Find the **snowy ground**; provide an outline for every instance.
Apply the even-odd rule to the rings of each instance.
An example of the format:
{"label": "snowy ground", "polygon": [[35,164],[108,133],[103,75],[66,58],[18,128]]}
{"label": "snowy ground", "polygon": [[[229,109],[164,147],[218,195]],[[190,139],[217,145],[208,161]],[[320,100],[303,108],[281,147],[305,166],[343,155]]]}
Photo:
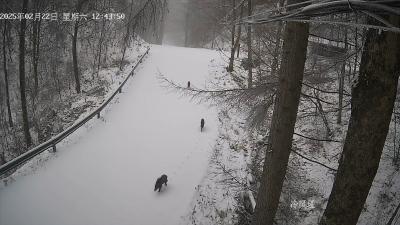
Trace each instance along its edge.
{"label": "snowy ground", "polygon": [[[143,225],[149,224],[177,225],[187,211],[197,187],[206,171],[213,147],[218,134],[217,110],[203,105],[197,105],[185,98],[181,98],[175,93],[163,89],[157,77],[160,72],[168,78],[185,85],[189,79],[194,86],[202,87],[208,77],[210,60],[220,57],[215,51],[159,46],[152,46],[150,53],[138,72],[123,90],[123,94],[103,113],[101,120],[95,120],[59,145],[56,152],[43,161],[37,160],[40,167],[33,171],[30,167],[22,169],[10,185],[0,187],[0,224],[11,225],[94,224],[116,224],[134,224]],[[155,179],[163,173],[168,175],[168,187],[159,193],[153,191]],[[206,129],[202,134],[199,127],[201,117],[206,120]]]}

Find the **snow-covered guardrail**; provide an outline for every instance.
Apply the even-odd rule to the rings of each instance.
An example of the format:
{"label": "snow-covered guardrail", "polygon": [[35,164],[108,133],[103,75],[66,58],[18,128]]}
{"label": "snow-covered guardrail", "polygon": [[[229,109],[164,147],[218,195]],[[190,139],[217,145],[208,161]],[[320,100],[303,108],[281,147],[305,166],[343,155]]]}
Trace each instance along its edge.
{"label": "snow-covered guardrail", "polygon": [[121,93],[123,87],[129,78],[133,76],[136,69],[143,59],[149,52],[149,47],[146,52],[141,56],[139,60],[128,75],[124,80],[112,94],[112,95],[105,100],[102,104],[87,116],[76,122],[71,126],[62,132],[52,138],[21,155],[6,163],[0,167],[0,179],[8,176],[10,171],[22,165],[37,155],[41,153],[50,148],[56,151],[56,145],[62,141],[67,137],[85,124],[90,120],[97,115],[98,119],[101,112],[111,101],[118,93]]}

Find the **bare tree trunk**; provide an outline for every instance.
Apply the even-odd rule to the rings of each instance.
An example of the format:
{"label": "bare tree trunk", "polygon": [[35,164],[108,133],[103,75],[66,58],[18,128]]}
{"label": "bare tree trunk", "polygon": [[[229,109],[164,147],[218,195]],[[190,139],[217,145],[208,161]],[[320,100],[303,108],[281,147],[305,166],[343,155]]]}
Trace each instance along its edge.
{"label": "bare tree trunk", "polygon": [[235,39],[236,25],[235,27],[236,12],[235,7],[236,9],[236,1],[234,0],[232,0],[232,7],[233,11],[232,20],[231,40],[231,57],[230,55],[229,65],[227,70],[228,72],[232,72],[233,71],[233,67],[235,55]]}
{"label": "bare tree trunk", "polygon": [[211,49],[214,49],[215,43],[215,39],[217,35],[216,34],[216,28],[217,27],[213,26],[212,31],[212,36]]}
{"label": "bare tree trunk", "polygon": [[319,97],[317,93],[315,93],[316,101],[316,106],[318,110],[318,111],[322,118],[325,126],[326,128],[326,136],[325,134],[326,139],[330,139],[328,138],[331,137],[332,133],[331,129],[330,129],[328,120],[326,116],[326,114],[324,110],[321,102]]}
{"label": "bare tree trunk", "polygon": [[[352,108],[350,121],[338,169],[330,196],[322,218],[319,225],[356,225],[361,213],[378,168],[381,156],[388,131],[397,91],[400,68],[400,34],[387,32],[370,29],[367,34],[367,38],[365,42],[362,56],[358,81],[353,90],[351,102]],[[400,26],[400,17],[391,16],[388,21],[395,26]]]}
{"label": "bare tree trunk", "polygon": [[[32,24],[32,51],[32,63],[33,69],[34,85],[34,89],[33,94],[34,98],[36,98],[38,93],[39,80],[38,75],[38,67],[40,48],[40,34],[41,20],[37,20],[39,21],[33,21]],[[38,6],[36,6],[35,12],[39,11],[38,10]]]}
{"label": "bare tree trunk", "polygon": [[[79,67],[77,57],[77,44],[79,25],[79,20],[76,20],[74,24],[74,31],[72,39],[72,51],[73,63],[73,67],[75,82],[75,88],[77,93],[81,93],[81,85],[80,80]],[[83,6],[88,0],[79,0],[76,4],[76,12],[80,13]]]}
{"label": "bare tree trunk", "polygon": [[7,63],[7,56],[6,47],[8,43],[7,42],[7,37],[6,39],[7,31],[7,24],[8,24],[7,20],[4,20],[3,40],[3,70],[5,78],[6,103],[8,112],[8,116],[9,126],[12,127],[13,127],[13,121],[12,116],[10,103],[9,86],[8,74]]}
{"label": "bare tree trunk", "polygon": [[99,40],[98,52],[98,56],[97,71],[96,70],[97,74],[97,78],[99,76],[99,72],[101,63],[102,47],[103,45],[104,35],[106,20],[103,20],[102,23],[101,32]]}
{"label": "bare tree trunk", "polygon": [[[288,22],[284,30],[284,34],[281,64],[279,75],[279,83],[278,92],[276,97],[270,132],[270,137],[267,151],[266,153],[261,185],[258,192],[257,203],[253,221],[253,225],[272,225],[277,211],[290,153],[292,146],[292,142],[298,107],[300,99],[301,88],[307,51],[309,25],[304,23],[292,22]],[[297,3],[301,1],[295,0],[289,0],[287,4]]]}
{"label": "bare tree trunk", "polygon": [[344,61],[342,65],[341,71],[339,75],[339,96],[338,109],[337,120],[337,124],[341,124],[342,122],[342,117],[343,99],[344,83],[345,65],[346,62]]}
{"label": "bare tree trunk", "polygon": [[[337,124],[341,124],[342,122],[342,117],[343,101],[344,85],[346,70],[346,60],[344,60],[342,64],[341,73],[340,71],[339,80],[339,108],[337,118]],[[348,45],[347,34],[347,28],[343,28],[345,29],[345,48],[347,54]]]}
{"label": "bare tree trunk", "polygon": [[[253,82],[252,73],[253,64],[252,53],[252,26],[253,25],[249,24],[247,26],[247,38],[248,56],[248,65],[249,63],[248,72],[248,88],[251,88],[252,86],[252,80]],[[250,17],[252,14],[252,0],[248,0],[248,16]]]}
{"label": "bare tree trunk", "polygon": [[119,69],[122,70],[123,68],[126,51],[127,46],[130,39],[130,31],[132,16],[134,0],[131,0],[130,6],[130,10],[127,24],[126,25],[126,33],[124,37],[123,44],[122,55],[120,64]]}
{"label": "bare tree trunk", "polygon": [[[237,56],[235,57],[239,58],[240,54],[240,42],[242,31],[242,25],[239,25],[238,28],[238,36],[236,41],[235,48],[237,51]],[[240,9],[240,20],[238,21],[242,21],[243,17],[244,6],[244,2],[242,2]]]}
{"label": "bare tree trunk", "polygon": [[[354,59],[354,65],[352,77],[353,79],[356,75],[358,60],[358,53],[356,53]],[[354,41],[355,45],[354,47],[356,52],[358,52],[358,29],[356,26],[355,31],[355,37]],[[358,18],[356,16],[356,23],[358,22]]]}
{"label": "bare tree trunk", "polygon": [[273,61],[271,67],[271,75],[274,76],[275,76],[278,69],[279,63],[280,54],[281,44],[281,34],[283,27],[283,22],[281,21],[279,21],[277,27],[275,43],[276,42],[274,49],[274,56]]}
{"label": "bare tree trunk", "polygon": [[[32,139],[29,130],[29,124],[27,108],[26,96],[25,77],[25,37],[26,23],[26,19],[22,19],[20,23],[19,44],[19,74],[20,88],[21,102],[23,121],[23,126],[25,138],[26,145],[27,147],[31,146],[32,142]],[[23,3],[22,9],[22,13],[26,13],[27,11],[28,0],[24,0]]]}
{"label": "bare tree trunk", "polygon": [[77,93],[81,93],[81,86],[80,82],[79,69],[77,59],[77,38],[79,26],[79,22],[77,21],[76,20],[74,27],[74,31],[72,43],[72,50],[73,64],[75,83],[75,89]]}
{"label": "bare tree trunk", "polygon": [[37,27],[38,21],[33,21],[32,24],[32,61],[33,67],[34,85],[34,95],[36,95],[38,88],[38,79],[37,66],[36,55],[37,37]]}

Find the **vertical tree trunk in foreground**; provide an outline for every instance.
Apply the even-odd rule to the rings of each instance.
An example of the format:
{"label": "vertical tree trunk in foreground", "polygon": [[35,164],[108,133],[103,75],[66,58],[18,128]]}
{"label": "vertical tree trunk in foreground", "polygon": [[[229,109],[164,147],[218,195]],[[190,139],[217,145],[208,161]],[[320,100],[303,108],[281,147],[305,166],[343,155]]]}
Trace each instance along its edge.
{"label": "vertical tree trunk in foreground", "polygon": [[[299,103],[305,63],[307,51],[309,24],[294,22],[288,22],[284,30],[284,34],[281,65],[279,73],[279,86],[274,109],[270,132],[270,140],[266,155],[261,184],[258,192],[257,203],[253,220],[253,225],[272,225],[277,211],[290,153],[292,145],[292,141]],[[288,4],[300,2],[298,1],[288,1]]]}
{"label": "vertical tree trunk in foreground", "polygon": [[[351,103],[352,105],[351,117],[338,169],[330,196],[325,211],[319,225],[356,225],[359,218],[378,168],[385,141],[388,131],[397,90],[400,66],[400,34],[396,33],[386,32],[370,29],[367,34],[364,50],[362,56],[359,75],[358,82],[353,90]],[[400,17],[393,16],[389,18],[390,23],[396,26],[400,26]]]}

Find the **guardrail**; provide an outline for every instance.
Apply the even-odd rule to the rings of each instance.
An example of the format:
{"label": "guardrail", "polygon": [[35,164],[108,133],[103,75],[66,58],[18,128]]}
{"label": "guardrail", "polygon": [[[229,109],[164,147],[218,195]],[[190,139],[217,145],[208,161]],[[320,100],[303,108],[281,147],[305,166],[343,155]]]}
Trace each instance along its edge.
{"label": "guardrail", "polygon": [[6,174],[14,169],[15,169],[22,165],[37,155],[41,153],[50,148],[53,148],[54,153],[56,150],[56,145],[62,141],[71,134],[85,124],[90,120],[97,115],[97,118],[100,118],[100,113],[111,101],[118,93],[121,93],[123,87],[129,78],[133,76],[136,69],[143,59],[148,53],[150,49],[148,48],[146,52],[142,55],[137,63],[132,70],[111,96],[106,99],[97,109],[92,112],[87,116],[76,122],[71,126],[62,132],[58,134],[52,138],[17,157],[1,166],[0,167],[0,178],[2,179],[12,174]]}

